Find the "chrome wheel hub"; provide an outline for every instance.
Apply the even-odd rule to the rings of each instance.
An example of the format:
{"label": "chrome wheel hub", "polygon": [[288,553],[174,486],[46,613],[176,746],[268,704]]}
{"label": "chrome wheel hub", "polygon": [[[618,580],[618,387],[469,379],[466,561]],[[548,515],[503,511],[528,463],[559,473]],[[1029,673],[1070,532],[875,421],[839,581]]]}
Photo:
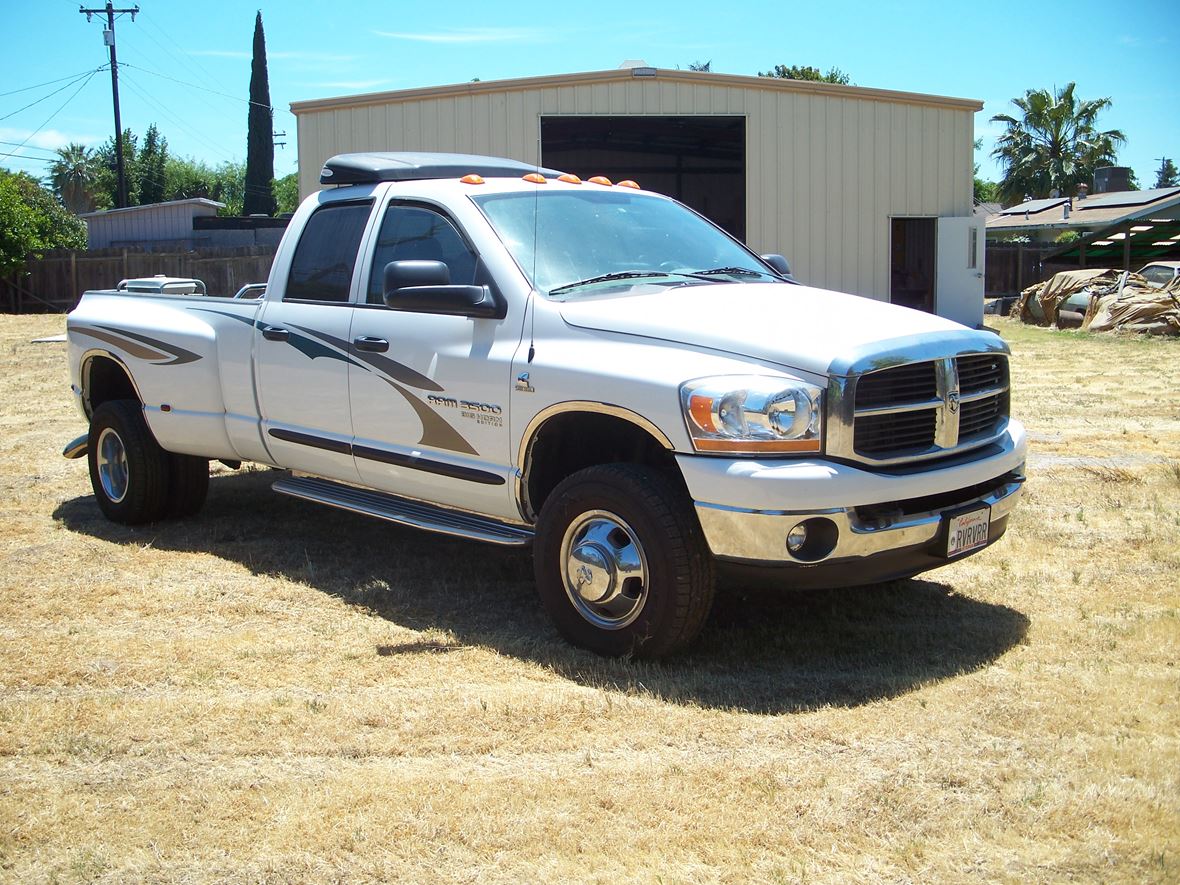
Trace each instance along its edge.
{"label": "chrome wheel hub", "polygon": [[128,493],[129,477],[127,455],[121,439],[115,431],[109,427],[102,430],[97,441],[96,452],[97,471],[104,494],[113,503],[120,503]]}
{"label": "chrome wheel hub", "polygon": [[630,624],[638,617],[647,599],[649,574],[645,553],[633,529],[621,518],[611,512],[594,510],[584,513],[572,522],[565,532],[561,550],[561,565],[563,581],[569,599],[582,617],[599,627],[606,629],[620,629]]}

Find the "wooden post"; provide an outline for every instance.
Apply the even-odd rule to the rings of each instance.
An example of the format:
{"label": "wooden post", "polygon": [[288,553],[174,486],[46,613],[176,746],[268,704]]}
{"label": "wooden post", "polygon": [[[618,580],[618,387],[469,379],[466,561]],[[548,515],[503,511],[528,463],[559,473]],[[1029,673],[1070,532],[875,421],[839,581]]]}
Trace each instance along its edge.
{"label": "wooden post", "polygon": [[128,253],[125,247],[122,251],[122,279],[128,279],[129,277]]}
{"label": "wooden post", "polygon": [[75,250],[71,250],[70,255],[71,296],[76,299],[81,294],[78,287],[77,264],[76,260],[77,256]]}
{"label": "wooden post", "polygon": [[1024,288],[1023,283],[1023,261],[1024,249],[1022,244],[1017,245],[1016,262],[1016,293],[1018,294],[1022,292]]}

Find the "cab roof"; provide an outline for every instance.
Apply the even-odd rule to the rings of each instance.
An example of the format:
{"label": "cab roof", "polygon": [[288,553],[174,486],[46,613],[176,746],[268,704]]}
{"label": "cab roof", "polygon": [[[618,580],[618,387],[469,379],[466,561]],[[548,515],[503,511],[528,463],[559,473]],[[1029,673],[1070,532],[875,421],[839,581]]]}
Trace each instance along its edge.
{"label": "cab roof", "polygon": [[510,159],[469,154],[424,152],[371,152],[334,155],[325,163],[320,173],[320,183],[326,185],[361,184],[382,182],[458,178],[472,173],[486,178],[503,177],[518,178],[527,173],[539,173],[546,178],[556,178],[561,172]]}

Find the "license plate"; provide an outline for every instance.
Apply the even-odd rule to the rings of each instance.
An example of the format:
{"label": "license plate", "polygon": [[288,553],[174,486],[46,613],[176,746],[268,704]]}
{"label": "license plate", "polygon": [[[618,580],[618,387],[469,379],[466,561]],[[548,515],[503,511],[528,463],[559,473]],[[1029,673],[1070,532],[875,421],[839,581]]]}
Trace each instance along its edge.
{"label": "license plate", "polygon": [[990,520],[990,507],[978,509],[948,517],[946,554],[948,558],[958,556],[987,545]]}

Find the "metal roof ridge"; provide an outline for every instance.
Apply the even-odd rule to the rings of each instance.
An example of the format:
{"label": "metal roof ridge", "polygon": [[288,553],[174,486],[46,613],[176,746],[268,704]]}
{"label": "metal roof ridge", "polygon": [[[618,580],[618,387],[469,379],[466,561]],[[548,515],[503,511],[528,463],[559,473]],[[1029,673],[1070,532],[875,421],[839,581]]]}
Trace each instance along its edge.
{"label": "metal roof ridge", "polygon": [[189,204],[206,205],[224,209],[227,204],[203,197],[196,197],[176,200],[99,210],[85,213],[79,213],[77,217],[82,218],[94,217],[137,210],[170,206]]}
{"label": "metal roof ridge", "polygon": [[677,81],[724,86],[817,93],[854,99],[895,103],[924,105],[974,111],[982,110],[983,102],[979,100],[877,88],[777,78],[660,68],[655,70],[655,76],[636,76],[631,69],[617,69],[481,81],[340,96],[291,102],[289,108],[294,115],[321,110],[459,95],[466,95],[603,82],[642,82]]}

